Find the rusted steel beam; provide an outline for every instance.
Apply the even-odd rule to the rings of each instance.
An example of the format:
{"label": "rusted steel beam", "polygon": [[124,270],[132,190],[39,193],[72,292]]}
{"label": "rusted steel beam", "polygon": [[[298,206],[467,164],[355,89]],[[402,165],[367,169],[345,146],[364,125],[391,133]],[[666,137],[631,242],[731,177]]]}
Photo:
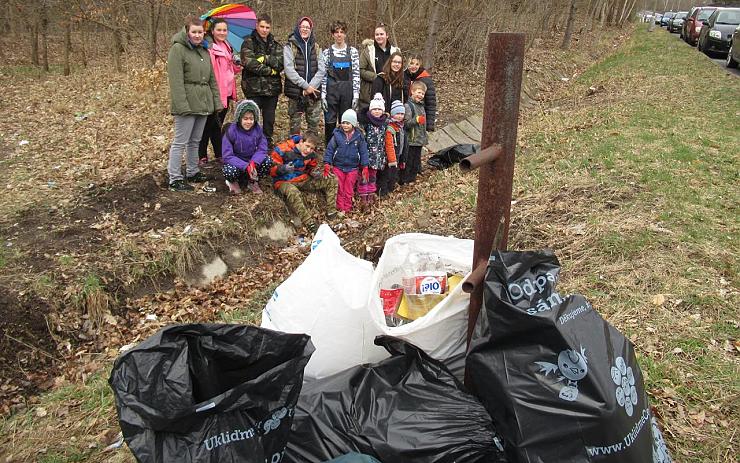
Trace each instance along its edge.
{"label": "rusted steel beam", "polygon": [[[486,84],[481,146],[488,156],[494,157],[491,162],[480,165],[476,214],[474,253],[472,268],[477,271],[481,266],[485,267],[495,243],[497,249],[506,249],[508,237],[517,133],[524,55],[525,34],[521,33],[491,33],[488,38]],[[482,305],[483,291],[483,284],[475,284],[470,298],[468,331],[467,336],[468,344]],[[498,229],[500,239],[496,239]]]}
{"label": "rusted steel beam", "polygon": [[460,168],[463,172],[468,172],[481,166],[492,162],[502,154],[502,146],[495,144],[497,145],[492,145],[484,149],[477,153],[472,154],[461,160],[459,164]]}

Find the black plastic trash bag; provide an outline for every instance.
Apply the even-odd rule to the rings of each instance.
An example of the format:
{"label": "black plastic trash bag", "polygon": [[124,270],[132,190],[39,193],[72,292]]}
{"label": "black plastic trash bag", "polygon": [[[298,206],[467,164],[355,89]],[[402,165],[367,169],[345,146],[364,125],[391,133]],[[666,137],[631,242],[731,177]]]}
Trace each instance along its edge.
{"label": "black plastic trash bag", "polygon": [[192,324],[166,327],[117,359],[109,380],[115,395],[120,424],[125,441],[139,462],[234,462],[277,463],[281,461],[290,430],[295,406],[302,386],[303,370],[314,349],[308,335],[288,334],[252,326],[215,324]]}
{"label": "black plastic trash bag", "polygon": [[322,462],[349,452],[357,452],[374,457],[384,463],[500,462],[505,461],[489,415],[477,399],[462,390],[462,384],[438,361],[433,359],[420,349],[399,339],[387,336],[378,336],[374,344],[385,347],[392,356],[375,364],[357,366],[331,376],[305,384],[298,403],[285,461],[300,463]]}
{"label": "black plastic trash bag", "polygon": [[359,454],[354,452],[332,459],[324,463],[381,463],[376,459],[367,455]]}
{"label": "black plastic trash bag", "polygon": [[520,462],[669,462],[670,458],[652,416],[633,346],[620,332],[603,319],[582,295],[560,295],[555,289],[560,268],[558,260],[551,251],[533,252],[496,252],[491,256],[485,281],[483,309],[477,323],[467,358],[466,368],[471,382],[471,389],[484,403],[505,441],[513,461]]}
{"label": "black plastic trash bag", "polygon": [[427,164],[437,169],[446,169],[459,162],[463,159],[472,154],[480,151],[480,144],[458,144],[442,150],[429,157]]}

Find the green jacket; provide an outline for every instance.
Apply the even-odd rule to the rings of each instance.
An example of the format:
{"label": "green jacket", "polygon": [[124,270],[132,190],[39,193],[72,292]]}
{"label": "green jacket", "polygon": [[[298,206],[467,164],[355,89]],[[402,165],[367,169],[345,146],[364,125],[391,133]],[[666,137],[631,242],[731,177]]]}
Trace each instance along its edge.
{"label": "green jacket", "polygon": [[242,66],[242,89],[246,98],[257,96],[278,96],[282,91],[281,73],[283,70],[283,48],[279,42],[275,41],[273,35],[269,34],[266,40],[261,38],[255,29],[251,35],[246,37],[243,42],[240,51]]}
{"label": "green jacket", "polygon": [[171,103],[171,115],[207,115],[223,109],[209,54],[203,44],[195,47],[189,42],[185,28],[173,36],[172,43],[168,56],[167,66]]}

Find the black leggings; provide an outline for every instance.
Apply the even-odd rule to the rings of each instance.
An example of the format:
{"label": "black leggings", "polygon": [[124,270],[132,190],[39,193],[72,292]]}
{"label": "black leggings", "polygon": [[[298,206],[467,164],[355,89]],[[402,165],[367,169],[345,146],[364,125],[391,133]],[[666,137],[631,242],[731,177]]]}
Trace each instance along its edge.
{"label": "black leggings", "polygon": [[204,128],[203,134],[200,141],[199,148],[199,159],[207,159],[207,151],[209,140],[213,147],[215,159],[220,159],[222,155],[222,129],[223,123],[228,111],[228,106],[227,108],[215,113],[210,114],[207,118]]}

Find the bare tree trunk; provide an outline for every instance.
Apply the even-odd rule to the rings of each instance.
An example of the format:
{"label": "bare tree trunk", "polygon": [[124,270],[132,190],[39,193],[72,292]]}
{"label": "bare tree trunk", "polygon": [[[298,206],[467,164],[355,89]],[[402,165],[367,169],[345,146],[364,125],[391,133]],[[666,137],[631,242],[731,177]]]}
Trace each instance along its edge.
{"label": "bare tree trunk", "polygon": [[431,14],[429,18],[427,33],[427,39],[425,45],[423,56],[423,61],[426,68],[429,69],[433,68],[434,64],[434,55],[437,43],[439,23],[439,16],[442,0],[432,0],[433,4]]}
{"label": "bare tree trunk", "polygon": [[569,48],[571,40],[575,19],[577,8],[576,4],[578,0],[571,0],[571,2],[563,40],[561,45],[561,49],[566,50]]}
{"label": "bare tree trunk", "polygon": [[47,5],[46,1],[42,1],[40,5],[41,9],[41,27],[42,49],[41,48],[42,56],[42,67],[45,72],[50,72],[48,57],[48,18]]}
{"label": "bare tree trunk", "polygon": [[39,23],[38,19],[33,19],[31,26],[31,32],[30,36],[31,42],[31,60],[33,65],[37,67],[40,63],[38,41],[39,43]]}
{"label": "bare tree trunk", "polygon": [[152,67],[156,64],[157,54],[157,31],[158,31],[162,5],[160,1],[156,0],[149,0],[150,12],[149,34],[150,50],[150,64]]}
{"label": "bare tree trunk", "polygon": [[113,53],[114,67],[116,72],[121,73],[122,71],[121,53],[122,47],[122,43],[120,31],[117,28],[112,29],[113,41]]}
{"label": "bare tree trunk", "polygon": [[625,23],[631,16],[633,13],[637,0],[632,0],[630,5],[626,10],[626,12],[620,20],[619,26],[622,27]]}
{"label": "bare tree trunk", "polygon": [[365,37],[374,38],[374,32],[376,24],[376,15],[378,8],[378,4],[377,0],[367,0],[366,7],[366,14],[364,20],[363,34],[360,38],[360,41],[364,39]]}
{"label": "bare tree trunk", "polygon": [[69,18],[65,21],[64,28],[64,57],[63,76],[69,76],[71,73],[70,55],[72,46],[71,41],[71,19]]}

